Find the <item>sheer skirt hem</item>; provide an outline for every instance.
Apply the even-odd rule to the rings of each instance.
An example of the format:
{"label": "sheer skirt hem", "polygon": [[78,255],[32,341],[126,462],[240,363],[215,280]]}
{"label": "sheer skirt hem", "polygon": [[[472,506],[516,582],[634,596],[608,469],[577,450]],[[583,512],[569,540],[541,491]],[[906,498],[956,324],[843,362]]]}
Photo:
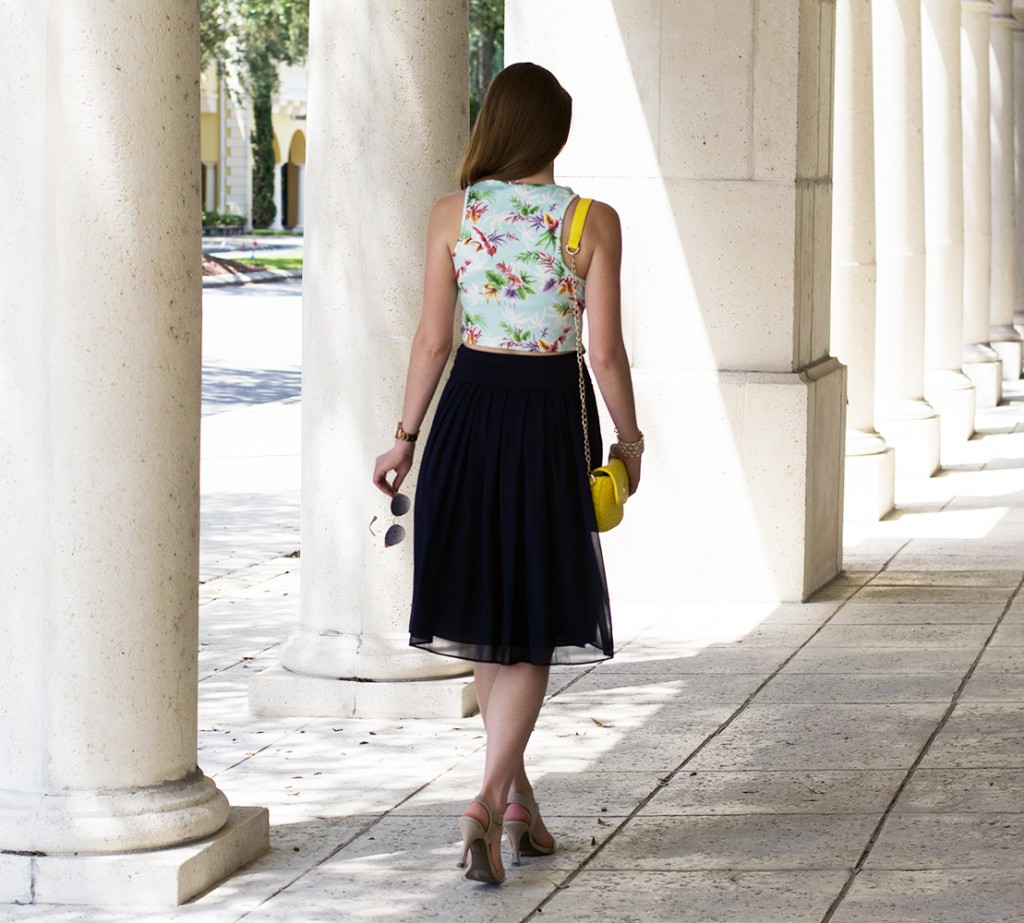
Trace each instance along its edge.
{"label": "sheer skirt hem", "polygon": [[411,637],[410,646],[448,657],[480,663],[494,663],[504,665],[523,663],[543,666],[592,664],[611,659],[613,654],[602,650],[599,646],[592,644],[566,644],[547,648],[460,642],[435,636],[428,638]]}

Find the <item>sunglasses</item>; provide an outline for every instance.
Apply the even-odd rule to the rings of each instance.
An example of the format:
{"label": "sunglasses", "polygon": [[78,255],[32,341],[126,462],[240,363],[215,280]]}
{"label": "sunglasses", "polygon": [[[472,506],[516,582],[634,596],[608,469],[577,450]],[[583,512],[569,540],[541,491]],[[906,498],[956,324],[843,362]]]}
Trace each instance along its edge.
{"label": "sunglasses", "polygon": [[[391,547],[400,543],[406,536],[406,530],[400,524],[392,523],[384,534],[384,547]],[[411,499],[406,495],[399,493],[392,498],[390,505],[391,516],[397,517],[407,514],[411,507]],[[374,516],[369,525],[370,534],[377,538],[378,532],[373,529],[379,517]]]}

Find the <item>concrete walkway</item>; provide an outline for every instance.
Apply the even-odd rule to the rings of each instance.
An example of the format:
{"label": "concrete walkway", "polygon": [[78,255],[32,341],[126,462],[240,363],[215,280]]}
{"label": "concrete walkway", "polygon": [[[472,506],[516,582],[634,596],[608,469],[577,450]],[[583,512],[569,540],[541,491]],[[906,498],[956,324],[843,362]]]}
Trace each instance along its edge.
{"label": "concrete walkway", "polygon": [[484,762],[480,720],[252,719],[247,708],[247,684],[254,672],[276,662],[278,644],[296,625],[298,598],[297,476],[299,403],[296,397],[204,417],[204,509],[199,762],[235,804],[270,806],[273,850],[210,893],[177,910],[0,907],[0,919],[62,921],[458,921],[522,920],[867,923],[1024,921],[1024,602],[1016,599],[1024,574],[1024,389],[1011,385],[1008,404],[979,415],[980,433],[939,477],[901,486],[900,509],[884,523],[848,527],[847,573],[806,605],[617,604],[614,608],[620,653],[595,668],[557,669],[528,756],[538,795],[560,849],[550,858],[526,859],[500,889],[468,883],[457,869],[457,816],[474,793]]}

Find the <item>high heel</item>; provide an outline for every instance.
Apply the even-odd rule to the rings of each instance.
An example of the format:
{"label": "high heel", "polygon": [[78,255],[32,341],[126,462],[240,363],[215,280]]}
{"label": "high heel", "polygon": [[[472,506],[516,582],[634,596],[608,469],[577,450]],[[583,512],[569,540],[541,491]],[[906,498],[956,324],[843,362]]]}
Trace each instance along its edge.
{"label": "high heel", "polygon": [[505,873],[503,868],[496,869],[492,861],[490,848],[496,837],[500,840],[503,828],[503,817],[495,813],[483,799],[478,797],[472,800],[484,807],[489,817],[489,823],[486,830],[475,818],[465,815],[460,818],[459,825],[463,838],[460,867],[468,867],[464,877],[471,880],[497,885],[505,881]]}
{"label": "high heel", "polygon": [[517,866],[521,865],[521,855],[534,856],[544,856],[552,854],[555,850],[557,844],[553,841],[551,846],[544,846],[536,842],[533,837],[533,829],[539,814],[539,809],[536,801],[532,798],[516,794],[509,794],[508,803],[521,805],[530,814],[530,823],[519,820],[508,820],[503,824],[509,839],[512,851],[512,865]]}

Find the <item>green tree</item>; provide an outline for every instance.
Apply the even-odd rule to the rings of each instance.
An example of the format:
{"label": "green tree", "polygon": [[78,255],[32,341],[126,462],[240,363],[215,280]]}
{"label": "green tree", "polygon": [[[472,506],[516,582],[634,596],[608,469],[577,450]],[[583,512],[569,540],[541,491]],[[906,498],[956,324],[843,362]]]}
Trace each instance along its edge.
{"label": "green tree", "polygon": [[255,227],[268,227],[275,219],[274,186],[275,157],[273,150],[272,97],[278,86],[278,64],[298,64],[306,58],[308,46],[309,0],[200,0],[201,20],[201,56],[204,64],[217,59],[222,71],[234,74],[252,99],[254,120],[251,143],[253,154],[253,200],[251,220]]}
{"label": "green tree", "polygon": [[503,67],[504,39],[504,0],[469,0],[470,97],[470,112],[471,124],[475,119],[487,87],[494,75]]}

